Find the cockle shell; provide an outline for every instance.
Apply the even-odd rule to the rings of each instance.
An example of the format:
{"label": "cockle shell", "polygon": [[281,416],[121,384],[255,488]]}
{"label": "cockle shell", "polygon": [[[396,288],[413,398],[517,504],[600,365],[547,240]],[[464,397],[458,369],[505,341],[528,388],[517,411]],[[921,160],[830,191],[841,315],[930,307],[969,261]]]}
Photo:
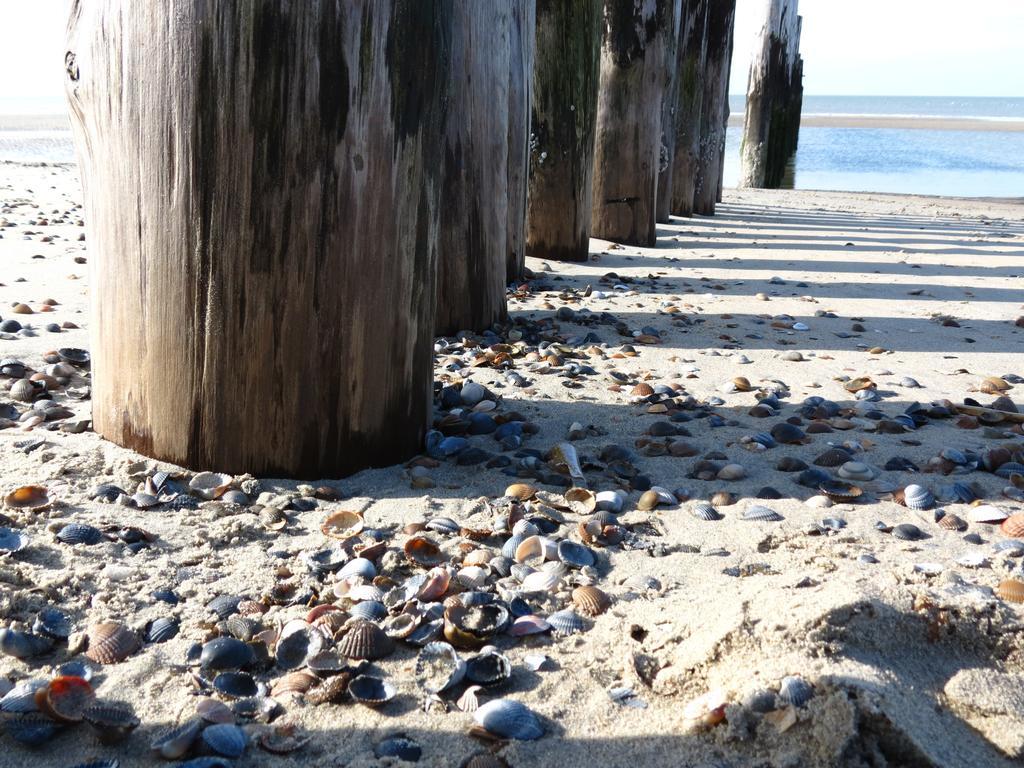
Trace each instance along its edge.
{"label": "cockle shell", "polygon": [[1000,582],[996,590],[996,594],[1001,598],[1009,602],[1020,603],[1024,603],[1024,581],[1016,579],[1007,579]]}
{"label": "cockle shell", "polygon": [[133,653],[140,647],[141,643],[136,633],[124,625],[116,622],[103,622],[90,627],[87,632],[88,642],[88,649],[85,654],[87,658],[101,664],[111,664],[121,662]]}
{"label": "cockle shell", "polygon": [[852,456],[848,451],[838,448],[832,448],[819,455],[813,462],[815,465],[825,467],[838,467],[852,460]]}
{"label": "cockle shell", "polygon": [[96,700],[91,684],[79,677],[67,676],[58,676],[49,681],[47,685],[35,692],[35,703],[43,713],[59,722],[66,723],[76,723],[82,720],[86,709]]}
{"label": "cockle shell", "polygon": [[972,507],[969,513],[970,520],[974,522],[992,524],[999,524],[1008,518],[1008,513],[994,505],[986,504],[976,506]]}
{"label": "cockle shell", "polygon": [[508,699],[498,699],[486,703],[477,708],[473,715],[474,721],[489,733],[499,737],[520,740],[535,740],[544,735],[544,728],[535,714],[520,702]]}
{"label": "cockle shell", "polygon": [[210,500],[218,498],[230,488],[233,481],[233,476],[224,473],[210,472],[200,472],[189,481],[189,487],[193,494],[205,500]]}
{"label": "cockle shell", "polygon": [[482,686],[494,686],[508,681],[512,674],[512,662],[507,656],[493,649],[484,649],[478,654],[466,660],[466,678],[469,682]]}
{"label": "cockle shell", "polygon": [[46,487],[35,485],[29,485],[16,488],[4,497],[4,504],[10,509],[23,509],[36,512],[44,510],[52,503]]}
{"label": "cockle shell", "polygon": [[588,547],[582,544],[566,539],[558,542],[557,549],[557,555],[559,560],[567,566],[571,568],[583,568],[594,565],[595,560],[595,556],[592,550]]}
{"label": "cockle shell", "polygon": [[543,570],[538,570],[526,576],[522,581],[521,585],[524,592],[551,592],[557,590],[561,583],[562,579],[557,573]]}
{"label": "cockle shell", "polygon": [[557,543],[549,538],[538,535],[526,537],[517,547],[513,559],[519,563],[538,563],[547,560],[554,560],[558,558]]}
{"label": "cockle shell", "polygon": [[705,502],[696,502],[691,507],[690,511],[693,516],[700,520],[707,521],[715,521],[723,519],[723,515],[717,511],[713,505]]}
{"label": "cockle shell", "polygon": [[580,613],[587,616],[597,616],[605,612],[611,606],[611,599],[605,592],[594,586],[582,586],[572,590],[572,603]]}
{"label": "cockle shell", "polygon": [[587,623],[581,616],[571,609],[564,609],[551,614],[547,618],[548,623],[556,634],[565,635],[576,634],[587,630]]}
{"label": "cockle shell", "polygon": [[761,505],[753,504],[746,509],[742,516],[744,520],[767,522],[776,522],[784,519],[782,515],[768,507]]}
{"label": "cockle shell", "polygon": [[446,642],[430,642],[422,648],[417,658],[415,669],[415,677],[418,686],[430,694],[437,694],[459,684],[466,674],[466,662],[460,658],[453,646]]}
{"label": "cockle shell", "polygon": [[1024,537],[1024,512],[1018,512],[1011,515],[1001,522],[1000,527],[1003,533],[1011,538]]}
{"label": "cockle shell", "polygon": [[365,525],[362,515],[353,511],[342,510],[329,514],[321,526],[321,530],[326,536],[337,539],[344,540],[356,535],[362,531]]}
{"label": "cockle shell", "polygon": [[393,642],[380,627],[370,621],[356,620],[338,643],[337,651],[347,658],[356,659],[376,660],[390,655],[394,647]]}
{"label": "cockle shell", "polygon": [[397,692],[397,688],[389,682],[382,679],[368,675],[360,675],[351,679],[348,686],[348,691],[353,700],[368,706],[375,707],[382,705],[393,699]]}
{"label": "cockle shell", "polygon": [[904,503],[909,508],[917,510],[926,510],[930,508],[934,505],[934,498],[931,493],[927,488],[916,484],[906,486],[904,490]]}

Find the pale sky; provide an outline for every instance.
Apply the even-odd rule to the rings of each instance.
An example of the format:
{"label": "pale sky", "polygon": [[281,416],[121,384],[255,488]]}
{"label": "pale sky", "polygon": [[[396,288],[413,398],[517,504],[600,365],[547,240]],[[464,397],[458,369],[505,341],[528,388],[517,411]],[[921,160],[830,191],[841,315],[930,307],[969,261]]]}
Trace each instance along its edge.
{"label": "pale sky", "polygon": [[[966,6],[962,0],[800,0],[800,12],[804,19],[801,50],[805,63],[805,93],[809,95],[869,95],[1024,96],[1024,0],[975,0]],[[70,0],[0,0],[0,112],[58,112],[63,110],[63,70],[65,23]],[[731,91],[737,94],[745,93],[748,67],[764,0],[738,0],[736,35]],[[482,2],[500,2],[504,0],[472,0]]]}

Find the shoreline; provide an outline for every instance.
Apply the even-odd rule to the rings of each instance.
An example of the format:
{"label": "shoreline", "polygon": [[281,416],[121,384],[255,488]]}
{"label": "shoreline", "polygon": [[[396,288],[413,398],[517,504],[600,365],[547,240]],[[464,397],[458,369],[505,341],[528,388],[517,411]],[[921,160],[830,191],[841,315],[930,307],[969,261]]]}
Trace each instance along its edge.
{"label": "shoreline", "polygon": [[[863,115],[811,115],[801,116],[801,128],[814,127],[878,129],[906,129],[952,131],[1016,132],[1024,132],[1024,120],[991,120],[976,118],[960,118],[943,116]],[[743,127],[743,116],[738,113],[730,115],[728,127]]]}

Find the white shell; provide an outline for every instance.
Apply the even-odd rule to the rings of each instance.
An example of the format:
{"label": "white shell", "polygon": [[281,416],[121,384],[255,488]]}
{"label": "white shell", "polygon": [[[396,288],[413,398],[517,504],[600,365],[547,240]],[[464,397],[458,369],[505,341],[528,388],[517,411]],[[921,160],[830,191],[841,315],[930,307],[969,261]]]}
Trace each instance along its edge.
{"label": "white shell", "polygon": [[189,488],[196,495],[206,500],[216,499],[227,491],[233,481],[233,476],[224,473],[202,472],[194,476],[189,483]]}
{"label": "white shell", "polygon": [[805,503],[809,506],[817,508],[828,508],[834,505],[833,504],[832,500],[823,495],[816,495],[807,499]]}
{"label": "white shell", "polygon": [[514,559],[519,562],[554,560],[558,559],[557,550],[557,543],[551,539],[537,535],[526,538],[516,549]]}
{"label": "white shell", "polygon": [[520,584],[524,592],[551,592],[556,590],[560,585],[562,580],[559,575],[545,570],[540,570],[532,573],[525,577]]}
{"label": "white shell", "polygon": [[479,566],[465,566],[457,572],[456,578],[462,585],[472,589],[476,589],[484,585],[488,579],[489,573],[489,569]]}
{"label": "white shell", "polygon": [[609,511],[614,513],[618,513],[622,511],[627,495],[621,490],[603,491],[597,493],[595,497],[597,508],[598,510]]}
{"label": "white shell", "polygon": [[844,479],[853,480],[871,480],[876,476],[876,472],[869,466],[862,462],[854,461],[850,461],[843,464],[837,471],[838,476]]}
{"label": "white shell", "polygon": [[994,505],[984,504],[970,509],[969,516],[971,521],[981,523],[989,523],[994,524],[999,523],[1008,518],[1008,513]]}

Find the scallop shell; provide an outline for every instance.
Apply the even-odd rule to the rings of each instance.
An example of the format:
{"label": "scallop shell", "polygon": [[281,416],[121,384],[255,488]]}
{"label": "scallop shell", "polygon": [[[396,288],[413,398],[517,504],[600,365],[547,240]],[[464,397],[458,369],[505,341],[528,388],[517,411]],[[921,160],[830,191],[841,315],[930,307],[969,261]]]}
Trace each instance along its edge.
{"label": "scallop shell", "polygon": [[23,509],[31,511],[41,511],[45,509],[52,503],[46,487],[35,485],[29,485],[16,488],[4,497],[4,505],[12,509]]}
{"label": "scallop shell", "polygon": [[437,544],[426,536],[414,536],[407,541],[403,548],[408,559],[422,566],[430,568],[442,564],[447,559]]}
{"label": "scallop shell", "polygon": [[592,550],[588,547],[582,544],[566,539],[564,539],[557,544],[557,554],[560,561],[570,568],[582,568],[595,565],[595,556]]}
{"label": "scallop shell", "polygon": [[85,710],[95,702],[95,694],[90,684],[80,677],[66,676],[55,677],[44,687],[36,691],[34,696],[36,704],[43,713],[61,723],[73,723],[82,722]]}
{"label": "scallop shell", "polygon": [[919,485],[913,484],[907,486],[904,490],[904,503],[909,508],[917,510],[926,510],[930,508],[934,505],[934,498],[929,490]]}
{"label": "scallop shell", "polygon": [[172,617],[160,617],[150,622],[146,630],[146,641],[152,643],[162,643],[171,639],[177,635],[179,627],[178,620]]}
{"label": "scallop shell", "polygon": [[767,522],[775,522],[783,520],[783,516],[774,510],[765,506],[755,504],[748,507],[744,512],[742,516],[744,520]]}
{"label": "scallop shell", "polygon": [[477,685],[488,687],[502,684],[510,679],[512,674],[512,662],[507,656],[495,650],[485,650],[466,661],[466,679]]}
{"label": "scallop shell", "polygon": [[0,555],[12,554],[20,551],[28,546],[30,539],[26,534],[6,527],[0,527]]}
{"label": "scallop shell", "polygon": [[955,514],[944,514],[938,521],[938,526],[946,530],[961,532],[966,530],[968,526],[967,522]]}
{"label": "scallop shell", "polygon": [[207,609],[217,615],[219,619],[224,620],[238,611],[239,606],[242,601],[242,597],[233,595],[218,595],[208,602],[206,606]]}
{"label": "scallop shell", "polygon": [[141,644],[137,634],[124,625],[116,622],[104,622],[92,626],[87,630],[88,644],[88,649],[85,654],[87,658],[101,664],[111,664],[121,662],[137,650]]}
{"label": "scallop shell", "polygon": [[582,615],[594,617],[604,613],[611,606],[611,599],[605,592],[594,586],[582,586],[574,589],[572,593],[572,603]]}
{"label": "scallop shell", "polygon": [[380,627],[371,622],[363,620],[357,620],[349,629],[337,645],[337,651],[347,658],[373,660],[383,658],[391,654],[394,648],[393,642]]}
{"label": "scallop shell", "polygon": [[835,481],[830,481],[819,486],[819,490],[825,495],[834,501],[841,502],[847,502],[855,499],[862,495],[862,489],[851,484]]}
{"label": "scallop shell", "polygon": [[0,629],[0,653],[17,658],[25,659],[48,652],[53,646],[54,641],[50,638],[35,634],[11,629]]}
{"label": "scallop shell", "polygon": [[826,451],[813,460],[814,465],[824,467],[838,467],[852,460],[851,454],[843,449],[835,448]]}
{"label": "scallop shell", "polygon": [[202,472],[195,475],[189,482],[189,489],[197,496],[206,500],[217,499],[229,489],[233,481],[233,476],[224,473],[210,472]]}
{"label": "scallop shell", "polygon": [[971,508],[969,515],[971,521],[980,523],[997,524],[1001,523],[1008,518],[1008,513],[993,505],[983,504]]}
{"label": "scallop shell", "polygon": [[7,734],[16,741],[30,747],[37,747],[50,742],[61,726],[49,718],[37,713],[31,712],[24,714],[18,715],[9,719],[4,723]]}
{"label": "scallop shell", "polygon": [[481,705],[473,714],[474,721],[489,733],[499,737],[520,740],[536,740],[543,736],[544,728],[535,714],[520,702],[508,699],[497,699]]}
{"label": "scallop shell", "polygon": [[430,642],[422,648],[417,658],[415,669],[415,676],[418,686],[430,694],[437,694],[459,684],[467,672],[467,662],[461,659],[453,646],[446,642]]}
{"label": "scallop shell", "polygon": [[201,733],[201,741],[214,753],[230,759],[239,758],[244,752],[248,741],[245,732],[238,726],[232,723],[219,723],[207,726]]}
{"label": "scallop shell", "polygon": [[996,590],[996,594],[1005,601],[1017,603],[1024,603],[1024,581],[1016,579],[1007,579],[1000,582]]}
{"label": "scallop shell", "polygon": [[555,612],[549,615],[546,620],[556,634],[563,635],[568,635],[580,633],[587,629],[587,623],[585,619],[574,611],[570,609],[565,609]]}
{"label": "scallop shell", "polygon": [[1011,538],[1024,537],[1024,512],[1018,512],[1011,515],[1001,522],[1000,527],[1003,533]]}
{"label": "scallop shell", "polygon": [[320,527],[323,534],[331,538],[345,540],[360,533],[365,526],[362,515],[354,511],[342,510],[329,514]]}
{"label": "scallop shell", "polygon": [[700,520],[707,521],[717,521],[723,519],[723,515],[717,511],[713,505],[703,502],[696,502],[691,507],[690,511],[693,516]]}
{"label": "scallop shell", "polygon": [[182,757],[191,747],[205,724],[200,718],[193,718],[178,726],[169,729],[158,735],[151,745],[151,749],[166,759],[177,759]]}
{"label": "scallop shell", "polygon": [[98,740],[102,743],[109,745],[121,742],[140,725],[140,720],[127,705],[94,704],[83,712],[83,718],[96,732]]}
{"label": "scallop shell", "polygon": [[893,536],[901,540],[914,541],[925,537],[923,533],[915,524],[904,523],[894,526],[891,532]]}
{"label": "scallop shell", "polygon": [[778,696],[779,700],[786,704],[799,708],[804,707],[814,694],[813,687],[802,678],[798,676],[787,676],[782,679]]}
{"label": "scallop shell", "polygon": [[397,688],[388,681],[368,675],[360,675],[351,679],[348,685],[348,693],[356,702],[373,707],[381,706],[391,700],[397,694]]}
{"label": "scallop shell", "polygon": [[361,557],[357,557],[349,561],[337,572],[337,580],[344,580],[353,577],[358,577],[369,580],[375,578],[377,574],[376,568],[372,561]]}

